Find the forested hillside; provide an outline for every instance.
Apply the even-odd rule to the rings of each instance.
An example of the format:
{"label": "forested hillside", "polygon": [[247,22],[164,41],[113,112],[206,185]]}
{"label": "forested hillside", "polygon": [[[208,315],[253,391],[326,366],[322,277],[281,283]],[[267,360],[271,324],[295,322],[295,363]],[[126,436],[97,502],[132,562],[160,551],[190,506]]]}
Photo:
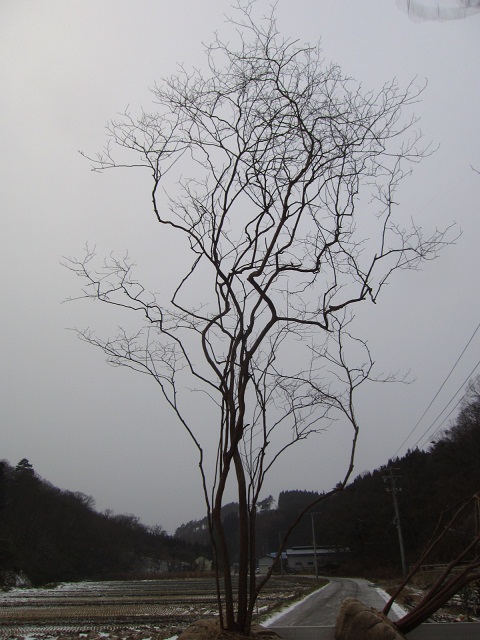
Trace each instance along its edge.
{"label": "forested hillside", "polygon": [[[337,545],[351,549],[347,560],[341,570],[359,575],[392,574],[400,572],[401,562],[392,493],[392,474],[395,480],[395,488],[404,540],[407,564],[413,564],[432,534],[441,513],[456,506],[460,501],[480,490],[480,378],[470,387],[457,417],[448,430],[442,433],[428,451],[412,450],[402,457],[387,461],[380,469],[360,474],[344,491],[316,505],[304,517],[290,538],[288,546],[312,545],[312,523],[317,545]],[[321,495],[314,492],[285,490],[280,493],[275,510],[270,508],[271,498],[265,501],[263,510],[258,514],[257,557],[278,550],[280,535],[299,511]],[[458,540],[452,540],[431,558],[430,562],[445,562],[454,545],[463,545],[463,536],[468,537],[480,524],[478,514],[471,514],[467,529],[457,532]],[[191,542],[206,539],[206,521],[193,521],[179,528],[175,535]],[[235,505],[231,504],[223,517],[231,521],[236,518]],[[237,540],[230,538],[231,557],[234,562],[238,550]]]}
{"label": "forested hillside", "polygon": [[204,555],[206,551],[169,536],[158,527],[153,529],[142,525],[134,515],[119,515],[95,512],[93,499],[81,493],[60,490],[38,476],[25,458],[14,469],[7,461],[0,461],[0,585],[4,576],[22,571],[33,584],[43,584],[47,582],[114,577],[135,572],[143,574],[162,569],[178,569],[190,565],[198,555]]}
{"label": "forested hillside", "polygon": [[[187,523],[178,528],[173,538],[157,527],[152,529],[141,524],[135,516],[96,512],[92,498],[81,493],[60,490],[38,476],[27,460],[21,460],[15,468],[6,461],[0,461],[0,574],[23,571],[34,584],[58,581],[114,577],[129,574],[190,567],[198,556],[211,557],[206,519]],[[401,571],[398,537],[393,504],[391,474],[394,478],[408,565],[414,563],[430,537],[441,513],[456,506],[462,499],[480,491],[480,382],[478,378],[467,395],[457,418],[427,451],[414,450],[374,471],[361,474],[341,493],[318,503],[304,517],[290,538],[288,546],[312,545],[312,524],[317,545],[336,545],[350,548],[350,553],[341,570],[359,575],[391,575]],[[280,535],[300,510],[322,495],[311,491],[285,490],[280,493],[275,507],[271,495],[260,503],[257,515],[257,557],[278,549]],[[445,562],[455,545],[461,546],[480,523],[478,504],[477,514],[472,514],[464,529],[456,531],[454,537],[431,558],[431,562]],[[222,509],[232,562],[236,561],[239,549],[236,535],[237,505],[231,502]]]}

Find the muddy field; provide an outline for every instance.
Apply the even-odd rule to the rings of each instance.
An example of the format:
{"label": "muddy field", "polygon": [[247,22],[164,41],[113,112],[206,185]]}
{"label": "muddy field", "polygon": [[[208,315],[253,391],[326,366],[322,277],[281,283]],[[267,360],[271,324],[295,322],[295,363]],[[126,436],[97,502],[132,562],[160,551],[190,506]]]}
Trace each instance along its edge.
{"label": "muddy field", "polygon": [[[140,640],[149,638],[159,640],[176,635],[195,619],[216,617],[216,599],[214,581],[210,578],[192,579],[143,580],[133,581],[91,582],[61,584],[54,588],[28,589],[17,589],[0,593],[0,638],[36,640],[82,638],[90,640],[103,638]],[[313,585],[311,580],[291,577],[270,579],[257,603],[257,619],[264,617],[276,608],[300,598],[311,590]]]}

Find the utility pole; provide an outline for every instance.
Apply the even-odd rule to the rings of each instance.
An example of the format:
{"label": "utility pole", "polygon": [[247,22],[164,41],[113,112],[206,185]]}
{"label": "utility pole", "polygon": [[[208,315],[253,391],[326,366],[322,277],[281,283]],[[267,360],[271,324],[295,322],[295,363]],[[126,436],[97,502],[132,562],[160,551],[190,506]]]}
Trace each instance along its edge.
{"label": "utility pole", "polygon": [[316,543],[315,534],[314,517],[315,513],[311,512],[310,513],[311,517],[312,531],[313,547],[314,551],[314,555],[315,575],[317,581],[318,579],[318,571],[317,558]]}
{"label": "utility pole", "polygon": [[[475,538],[478,538],[480,534],[480,491],[475,495],[474,510],[474,522],[475,530],[474,532]],[[477,545],[477,550],[480,550],[480,541]]]}
{"label": "utility pole", "polygon": [[394,522],[397,528],[399,543],[402,566],[403,575],[407,576],[407,569],[401,524],[397,498],[397,493],[402,490],[396,484],[396,482],[401,476],[394,476],[392,467],[388,467],[389,475],[383,477],[384,482],[390,481],[391,486],[386,488],[386,491],[391,493],[393,501],[395,513],[395,517]]}
{"label": "utility pole", "polygon": [[479,537],[478,536],[480,532],[480,492],[476,494],[475,499],[475,537]]}
{"label": "utility pole", "polygon": [[282,544],[283,536],[285,532],[284,531],[280,531],[278,535],[279,535],[280,558],[280,564],[281,576],[283,577],[284,574],[283,559],[284,548]]}

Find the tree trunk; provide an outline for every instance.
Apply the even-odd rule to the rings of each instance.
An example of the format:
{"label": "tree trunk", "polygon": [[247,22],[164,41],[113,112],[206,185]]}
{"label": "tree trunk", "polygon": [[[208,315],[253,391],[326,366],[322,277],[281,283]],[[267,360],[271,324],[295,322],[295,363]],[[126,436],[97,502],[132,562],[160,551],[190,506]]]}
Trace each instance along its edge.
{"label": "tree trunk", "polygon": [[256,580],[256,537],[255,533],[256,529],[256,507],[254,506],[249,513],[249,531],[250,553],[250,577],[249,598],[246,624],[246,628],[251,629],[253,612],[258,594]]}
{"label": "tree trunk", "polygon": [[238,630],[243,634],[248,635],[249,631],[247,620],[248,598],[248,580],[249,558],[250,545],[249,544],[249,516],[246,492],[245,472],[239,452],[237,451],[234,456],[234,460],[238,487],[239,509],[239,566],[238,587],[237,620]]}
{"label": "tree trunk", "polygon": [[[224,592],[225,614],[226,628],[232,631],[235,625],[234,607],[232,581],[231,578],[230,559],[225,537],[223,526],[221,519],[221,502],[219,507],[216,505],[212,511],[213,531],[216,535],[218,540],[221,562],[222,560],[222,571],[224,579]],[[216,570],[217,574],[219,570],[217,566]]]}

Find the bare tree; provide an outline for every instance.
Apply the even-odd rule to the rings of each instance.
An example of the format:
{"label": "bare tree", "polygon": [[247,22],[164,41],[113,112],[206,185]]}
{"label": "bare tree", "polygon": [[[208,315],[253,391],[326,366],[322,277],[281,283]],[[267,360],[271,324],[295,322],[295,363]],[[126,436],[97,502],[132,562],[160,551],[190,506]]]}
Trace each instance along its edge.
{"label": "bare tree", "polygon": [[[153,178],[152,205],[157,222],[187,240],[190,261],[168,300],[148,293],[133,275],[131,261],[110,257],[98,268],[92,251],[67,263],[84,281],[83,296],[138,312],[141,326],[131,334],[124,329],[115,338],[105,340],[88,331],[79,331],[80,338],[104,350],[110,362],[145,373],[155,380],[167,403],[196,446],[217,570],[219,615],[222,628],[249,633],[256,598],[266,579],[255,582],[255,512],[267,473],[293,445],[322,431],[338,419],[350,425],[352,432],[349,462],[333,492],[344,487],[352,470],[358,429],[353,400],[358,387],[372,376],[373,361],[366,343],[352,334],[353,307],[364,301],[376,302],[381,290],[396,270],[417,268],[424,260],[433,259],[446,240],[443,230],[426,237],[415,223],[399,221],[395,199],[398,183],[429,150],[421,146],[414,116],[405,119],[403,111],[418,101],[421,90],[412,85],[403,90],[392,80],[376,92],[365,92],[336,66],[324,64],[319,47],[302,46],[279,35],[273,13],[260,21],[253,15],[254,4],[239,2],[231,21],[237,45],[216,38],[206,51],[209,72],[183,69],[153,89],[156,113],[126,114],[109,125],[109,141],[103,153],[92,159],[96,171],[129,166],[148,170]],[[234,584],[221,515],[226,486],[233,476],[238,495],[240,553],[238,583]],[[205,395],[213,406],[207,424],[192,410],[194,391]],[[210,469],[203,439],[204,429],[216,432],[217,446],[214,468]]]}
{"label": "bare tree", "polygon": [[480,12],[480,0],[396,0],[397,6],[407,13],[413,21],[423,21],[427,20],[436,21],[448,21],[467,18]]}

